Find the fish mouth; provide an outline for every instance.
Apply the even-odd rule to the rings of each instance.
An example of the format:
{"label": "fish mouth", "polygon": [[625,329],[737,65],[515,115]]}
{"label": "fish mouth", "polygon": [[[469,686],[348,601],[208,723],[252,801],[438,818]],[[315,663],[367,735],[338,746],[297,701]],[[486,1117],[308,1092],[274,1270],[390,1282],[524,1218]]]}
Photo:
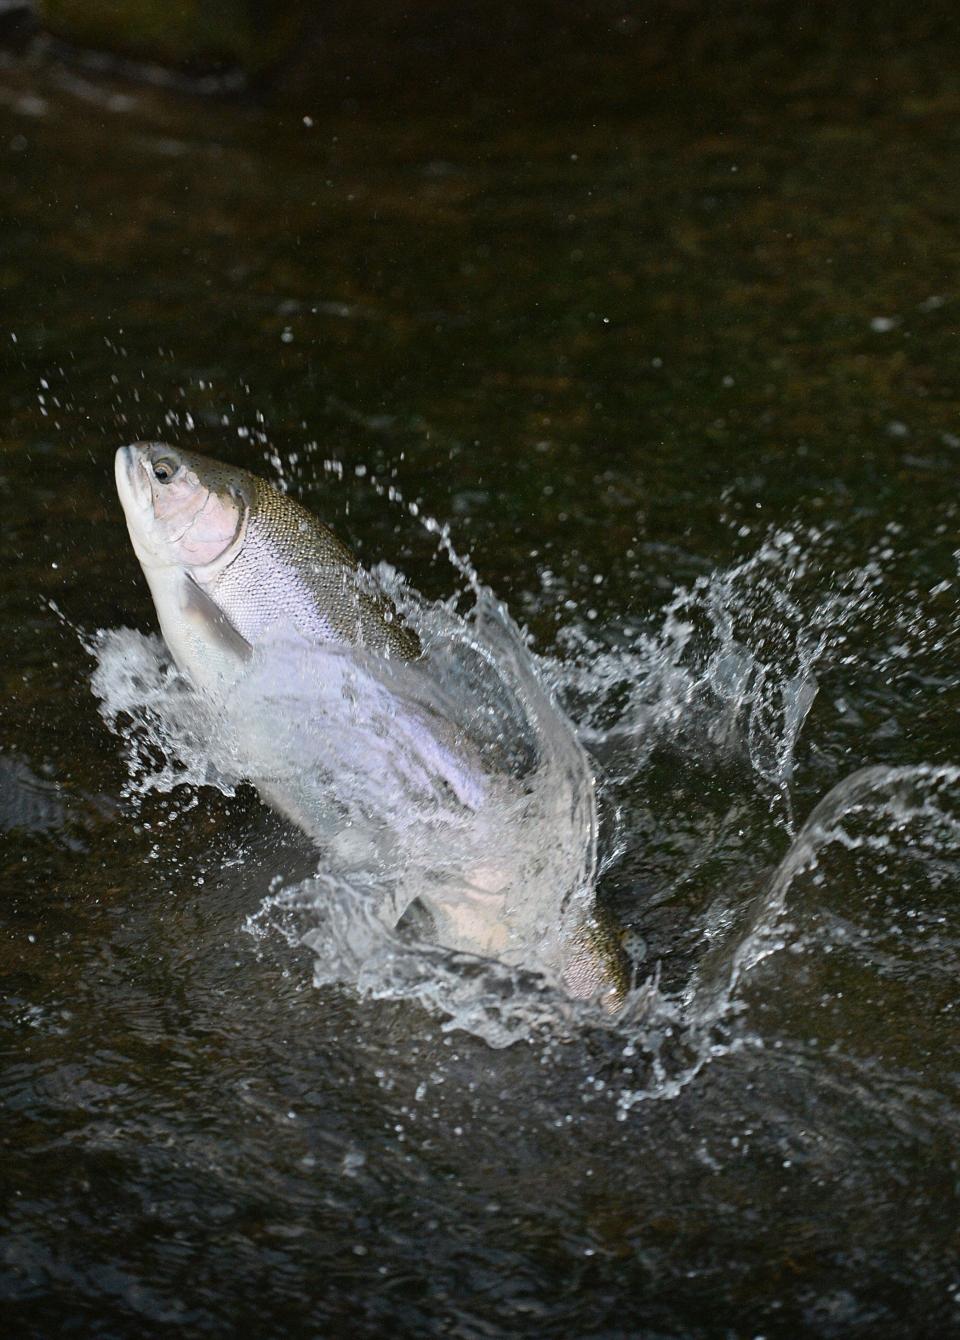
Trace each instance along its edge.
{"label": "fish mouth", "polygon": [[142,566],[146,567],[155,564],[157,560],[151,538],[153,523],[152,492],[145,471],[141,468],[143,460],[143,448],[138,445],[120,447],[115,454],[115,476],[117,492],[125,518],[128,533],[135,553]]}
{"label": "fish mouth", "polygon": [[115,476],[117,491],[125,513],[129,520],[139,512],[145,511],[150,504],[150,490],[142,471],[138,469],[141,457],[142,447],[128,445],[119,447],[115,455]]}

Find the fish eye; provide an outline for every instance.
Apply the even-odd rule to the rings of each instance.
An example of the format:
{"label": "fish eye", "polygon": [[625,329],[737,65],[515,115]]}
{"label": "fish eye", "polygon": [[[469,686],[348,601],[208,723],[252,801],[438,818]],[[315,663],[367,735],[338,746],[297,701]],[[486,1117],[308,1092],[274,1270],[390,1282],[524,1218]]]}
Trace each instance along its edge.
{"label": "fish eye", "polygon": [[154,476],[160,483],[166,483],[170,481],[176,473],[179,467],[178,463],[172,458],[168,456],[162,456],[153,462],[152,467]]}

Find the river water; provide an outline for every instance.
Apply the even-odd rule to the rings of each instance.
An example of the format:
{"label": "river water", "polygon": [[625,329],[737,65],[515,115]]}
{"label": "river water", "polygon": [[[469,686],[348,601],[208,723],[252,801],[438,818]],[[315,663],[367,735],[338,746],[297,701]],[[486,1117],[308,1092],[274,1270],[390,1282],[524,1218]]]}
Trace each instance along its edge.
{"label": "river water", "polygon": [[[592,88],[581,104],[490,91],[452,116],[415,92],[298,104],[218,103],[51,63],[0,70],[0,317],[3,681],[0,756],[3,1191],[0,1294],[16,1335],[308,1334],[497,1336],[921,1336],[960,1333],[958,972],[960,967],[956,329],[960,83],[933,30],[896,51],[871,29],[869,42],[803,47],[793,65],[759,50],[754,84],[728,49],[632,95]],[[281,481],[425,610],[513,658],[597,788],[596,898],[623,927],[636,985],[622,1018],[571,1003],[522,972],[423,947],[352,956],[343,882],[325,874],[310,843],[217,766],[211,741],[162,729],[172,685],[111,481],[114,447],[147,436],[202,449]],[[532,819],[542,897],[575,829],[547,805]]]}

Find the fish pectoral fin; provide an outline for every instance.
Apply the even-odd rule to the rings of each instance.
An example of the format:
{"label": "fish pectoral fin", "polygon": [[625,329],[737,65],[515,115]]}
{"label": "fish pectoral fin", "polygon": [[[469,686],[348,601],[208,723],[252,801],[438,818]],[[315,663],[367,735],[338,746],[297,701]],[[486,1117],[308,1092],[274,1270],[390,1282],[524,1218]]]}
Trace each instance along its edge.
{"label": "fish pectoral fin", "polygon": [[184,616],[201,626],[206,637],[215,642],[219,648],[244,661],[252,656],[252,646],[240,633],[216,603],[189,574],[185,580],[185,592],[183,606]]}

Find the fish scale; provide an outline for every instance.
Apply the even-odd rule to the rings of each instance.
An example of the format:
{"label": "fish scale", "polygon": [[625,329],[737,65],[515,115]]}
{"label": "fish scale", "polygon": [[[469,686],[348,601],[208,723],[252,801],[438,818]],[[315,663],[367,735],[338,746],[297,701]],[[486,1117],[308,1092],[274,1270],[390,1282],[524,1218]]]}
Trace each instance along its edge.
{"label": "fish scale", "polygon": [[249,516],[244,543],[237,557],[212,582],[210,592],[241,634],[253,644],[269,626],[288,621],[307,637],[362,646],[378,653],[413,658],[419,650],[415,637],[397,621],[392,604],[361,588],[362,571],[351,553],[332,531],[295,501],[256,476],[239,471],[248,497]]}

